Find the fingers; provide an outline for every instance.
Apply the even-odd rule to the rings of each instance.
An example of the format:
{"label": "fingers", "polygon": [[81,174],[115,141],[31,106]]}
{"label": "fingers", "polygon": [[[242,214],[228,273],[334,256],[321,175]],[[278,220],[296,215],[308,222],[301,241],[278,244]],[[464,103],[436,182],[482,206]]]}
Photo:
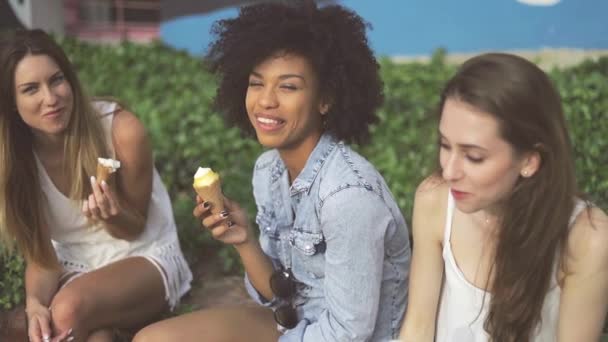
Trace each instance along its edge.
{"label": "fingers", "polygon": [[203,226],[209,229],[215,228],[217,226],[224,223],[227,219],[229,215],[229,213],[225,210],[218,214],[209,215],[202,220],[202,222]]}
{"label": "fingers", "polygon": [[83,205],[83,213],[88,217],[94,220],[106,220],[118,214],[118,205],[112,190],[108,184],[103,180],[100,185],[93,175],[90,180],[93,193],[89,195],[89,196]]}
{"label": "fingers", "polygon": [[88,200],[89,199],[85,199],[83,202],[82,207],[82,212],[87,218],[92,219],[92,214],[89,209]]}
{"label": "fingers", "polygon": [[37,317],[34,317],[29,320],[28,329],[28,336],[30,341],[35,342],[41,342],[42,340],[42,333],[40,329],[40,325],[38,321]]}
{"label": "fingers", "polygon": [[92,197],[93,195],[93,203],[91,203],[91,196],[89,199],[89,205],[93,204],[96,209],[96,214],[101,218],[106,219],[110,216],[108,215],[109,211],[109,207],[107,199],[102,190],[100,185],[94,176],[91,176],[91,185],[93,192]]}
{"label": "fingers", "polygon": [[29,337],[32,342],[49,342],[51,337],[52,332],[48,320],[44,317],[37,315],[35,315],[30,319],[28,333]]}
{"label": "fingers", "polygon": [[74,338],[71,334],[72,333],[72,329],[69,329],[54,337],[51,341],[52,342],[69,342],[75,339]]}
{"label": "fingers", "polygon": [[108,207],[108,211],[111,216],[118,214],[118,204],[114,195],[113,191],[106,181],[102,181],[101,184],[104,196],[107,201]]}
{"label": "fingers", "polygon": [[227,224],[223,224],[221,225],[220,225],[211,229],[209,229],[211,234],[214,239],[218,239],[230,229]]}
{"label": "fingers", "polygon": [[[199,202],[195,207],[193,210],[193,214],[197,219],[202,220],[206,215],[210,214],[211,203],[207,201],[203,201],[205,202]],[[198,195],[197,198],[199,198]]]}
{"label": "fingers", "polygon": [[96,221],[100,220],[101,214],[101,213],[97,204],[97,202],[94,196],[94,194],[90,194],[87,199],[84,200],[83,207],[83,213],[88,217],[94,221]]}

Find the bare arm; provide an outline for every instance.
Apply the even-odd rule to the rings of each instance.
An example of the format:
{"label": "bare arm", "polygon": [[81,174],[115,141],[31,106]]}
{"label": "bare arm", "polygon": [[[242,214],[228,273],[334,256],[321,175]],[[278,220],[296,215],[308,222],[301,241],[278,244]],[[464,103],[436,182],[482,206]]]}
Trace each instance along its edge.
{"label": "bare arm", "polygon": [[270,287],[270,278],[274,270],[270,259],[264,252],[256,239],[251,239],[246,243],[235,246],[241,258],[244,268],[251,283],[260,294],[269,302],[274,296]]}
{"label": "bare arm", "polygon": [[52,298],[57,290],[59,279],[61,272],[57,269],[45,269],[32,262],[28,262],[26,267],[25,276],[26,300],[26,307],[28,312],[37,307],[41,306],[48,308]]}
{"label": "bare arm", "polygon": [[413,218],[413,252],[409,288],[409,299],[408,306],[400,337],[401,341],[434,341],[437,311],[442,283],[443,271],[442,246],[443,226],[447,204],[447,187],[436,179],[429,178],[418,187],[414,203]]}
{"label": "bare arm", "polygon": [[564,279],[560,301],[560,309],[558,331],[558,341],[569,341],[594,342],[599,340],[608,308],[608,218],[599,208],[592,208],[590,214],[584,212],[580,214],[569,236],[566,254],[566,274]]}
{"label": "bare arm", "polygon": [[[42,336],[52,336],[51,325],[51,319],[49,306],[53,297],[57,291],[61,270],[58,265],[58,261],[54,253],[52,263],[58,267],[50,268],[43,267],[28,259],[25,274],[26,304],[26,310],[29,328],[28,335],[34,341],[42,340]],[[49,245],[49,250],[54,251],[48,236],[48,232],[45,232],[45,243]]]}
{"label": "bare arm", "polygon": [[[93,218],[103,220],[106,230],[114,237],[126,240],[132,240],[138,237],[144,230],[148,207],[152,191],[153,163],[152,153],[149,139],[143,125],[132,113],[122,110],[115,115],[113,123],[113,143],[117,159],[122,163],[117,175],[117,183],[115,187],[92,181],[93,194],[89,197],[88,206]],[[83,211],[87,214],[86,202]]]}
{"label": "bare arm", "polygon": [[[193,211],[193,215],[203,222],[203,226],[207,228],[215,239],[224,243],[233,245],[239,254],[246,273],[251,283],[258,292],[269,302],[274,296],[270,287],[269,282],[271,276],[274,271],[270,258],[264,253],[249,224],[245,211],[235,202],[224,197],[224,201],[225,211],[230,215],[225,217],[220,214],[211,214],[210,207],[204,207],[204,200],[197,195],[197,205]],[[233,225],[228,228],[227,222],[230,221]]]}

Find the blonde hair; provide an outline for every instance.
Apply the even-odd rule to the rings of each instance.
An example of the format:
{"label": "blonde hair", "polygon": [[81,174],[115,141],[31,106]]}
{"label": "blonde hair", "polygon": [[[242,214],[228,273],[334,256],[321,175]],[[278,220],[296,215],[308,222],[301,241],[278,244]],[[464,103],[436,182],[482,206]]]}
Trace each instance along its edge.
{"label": "blonde hair", "polygon": [[40,30],[20,30],[0,39],[0,64],[5,70],[0,77],[0,240],[7,251],[13,251],[16,246],[26,259],[45,267],[55,267],[56,258],[50,244],[44,240],[51,238],[44,221],[45,199],[41,187],[33,149],[33,137],[30,127],[22,121],[15,104],[14,73],[17,65],[26,55],[46,55],[55,61],[65,76],[72,89],[74,102],[72,114],[64,135],[64,150],[63,173],[71,182],[68,196],[77,204],[87,197],[92,190],[87,177],[96,173],[97,157],[108,157],[109,152],[103,128],[98,115],[84,91],[71,64],[62,50],[49,35]]}

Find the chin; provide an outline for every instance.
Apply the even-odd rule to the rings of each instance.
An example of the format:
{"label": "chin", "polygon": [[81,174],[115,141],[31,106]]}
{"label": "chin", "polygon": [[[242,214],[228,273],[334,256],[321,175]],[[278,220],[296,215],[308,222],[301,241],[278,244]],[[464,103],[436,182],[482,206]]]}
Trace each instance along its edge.
{"label": "chin", "polygon": [[466,214],[470,214],[478,211],[482,209],[482,208],[479,204],[469,203],[464,203],[457,201],[455,203],[456,208],[461,212]]}
{"label": "chin", "polygon": [[58,125],[53,127],[48,128],[50,129],[45,130],[47,134],[56,135],[64,134],[66,132],[67,128],[68,125],[66,124],[62,125]]}
{"label": "chin", "polygon": [[258,142],[264,147],[273,149],[274,148],[279,148],[282,146],[282,142],[279,138],[266,135],[258,134],[256,134]]}

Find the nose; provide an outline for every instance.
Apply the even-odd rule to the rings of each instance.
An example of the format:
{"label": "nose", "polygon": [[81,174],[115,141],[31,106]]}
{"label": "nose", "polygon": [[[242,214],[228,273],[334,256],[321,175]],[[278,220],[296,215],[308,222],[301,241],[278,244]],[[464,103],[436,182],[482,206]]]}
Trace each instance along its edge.
{"label": "nose", "polygon": [[258,99],[258,104],[263,108],[274,108],[278,106],[278,102],[277,95],[272,87],[266,87],[260,94],[259,98]]}
{"label": "nose", "polygon": [[442,174],[443,178],[447,181],[456,181],[463,177],[462,160],[456,153],[451,153],[447,155],[445,161],[442,166]]}
{"label": "nose", "polygon": [[58,96],[53,88],[53,87],[48,86],[44,86],[43,89],[43,100],[45,105],[52,107],[56,105],[58,101]]}

